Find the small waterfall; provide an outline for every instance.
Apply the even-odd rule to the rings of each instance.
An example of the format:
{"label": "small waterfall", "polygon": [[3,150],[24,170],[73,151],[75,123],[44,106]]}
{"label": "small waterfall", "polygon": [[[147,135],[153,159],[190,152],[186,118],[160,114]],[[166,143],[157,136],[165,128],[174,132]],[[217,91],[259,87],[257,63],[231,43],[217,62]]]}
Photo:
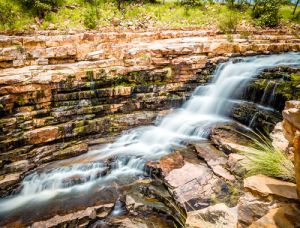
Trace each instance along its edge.
{"label": "small waterfall", "polygon": [[270,80],[267,84],[262,97],[260,103],[261,104],[265,104],[269,93],[271,87],[273,83],[272,83]]}
{"label": "small waterfall", "polygon": [[270,97],[267,104],[269,106],[273,106],[275,101],[276,91],[277,88],[279,84],[277,83],[275,83],[273,87],[273,89],[271,93]]}
{"label": "small waterfall", "polygon": [[[100,186],[105,184],[105,181],[120,179],[125,176],[133,176],[142,175],[145,161],[156,160],[172,151],[174,147],[183,146],[188,142],[194,140],[201,140],[206,138],[212,125],[229,120],[224,114],[226,113],[228,100],[232,98],[233,93],[266,68],[275,67],[281,65],[291,66],[300,64],[300,53],[284,53],[286,54],[252,57],[247,57],[236,63],[232,61],[219,65],[215,72],[212,84],[205,86],[199,86],[192,95],[189,100],[185,102],[181,108],[173,110],[170,114],[161,119],[153,126],[140,127],[126,132],[113,143],[92,151],[75,159],[79,164],[72,165],[65,167],[55,168],[41,172],[35,172],[26,177],[22,184],[23,188],[19,194],[0,201],[0,212],[10,211],[29,202],[36,202],[48,200],[59,195],[83,191],[87,191],[94,186]],[[105,168],[104,162],[113,160],[109,169]]]}

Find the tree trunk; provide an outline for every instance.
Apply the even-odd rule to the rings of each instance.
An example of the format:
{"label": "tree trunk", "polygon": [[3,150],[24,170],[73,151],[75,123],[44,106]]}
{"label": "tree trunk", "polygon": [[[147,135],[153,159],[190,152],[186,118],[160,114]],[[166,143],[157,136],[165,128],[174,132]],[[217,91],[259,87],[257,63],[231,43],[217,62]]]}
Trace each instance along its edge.
{"label": "tree trunk", "polygon": [[300,0],[297,0],[296,4],[295,5],[294,11],[293,12],[293,16],[295,14],[297,7],[300,1]]}

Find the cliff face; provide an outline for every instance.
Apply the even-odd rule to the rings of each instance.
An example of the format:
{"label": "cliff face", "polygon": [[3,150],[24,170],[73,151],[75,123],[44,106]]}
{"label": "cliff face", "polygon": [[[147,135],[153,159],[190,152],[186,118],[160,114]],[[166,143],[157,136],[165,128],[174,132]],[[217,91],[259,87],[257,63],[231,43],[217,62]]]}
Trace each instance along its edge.
{"label": "cliff face", "polygon": [[292,147],[294,154],[294,161],[296,178],[297,188],[298,197],[300,197],[300,101],[288,101],[283,112],[283,115],[284,119],[282,124],[283,128],[284,135],[289,142]]}
{"label": "cliff face", "polygon": [[151,124],[159,112],[180,105],[183,101],[196,86],[207,83],[216,64],[234,55],[247,55],[300,50],[300,39],[293,35],[272,33],[274,35],[252,35],[248,37],[236,35],[229,42],[226,36],[200,31],[178,31],[162,31],[138,33],[83,33],[71,35],[50,35],[0,36],[0,168],[0,186],[1,194],[5,194],[4,190],[16,183],[25,172],[43,163],[75,156],[88,151],[88,138],[102,138],[114,135],[123,130],[143,124]]}

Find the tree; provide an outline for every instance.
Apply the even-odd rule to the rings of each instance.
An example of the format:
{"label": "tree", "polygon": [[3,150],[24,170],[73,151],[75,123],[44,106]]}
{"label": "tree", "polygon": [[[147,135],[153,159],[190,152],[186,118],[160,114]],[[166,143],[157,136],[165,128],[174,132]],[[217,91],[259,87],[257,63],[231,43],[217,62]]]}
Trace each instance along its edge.
{"label": "tree", "polygon": [[293,12],[293,16],[295,14],[298,4],[299,6],[300,0],[297,0],[297,1],[294,8]]}

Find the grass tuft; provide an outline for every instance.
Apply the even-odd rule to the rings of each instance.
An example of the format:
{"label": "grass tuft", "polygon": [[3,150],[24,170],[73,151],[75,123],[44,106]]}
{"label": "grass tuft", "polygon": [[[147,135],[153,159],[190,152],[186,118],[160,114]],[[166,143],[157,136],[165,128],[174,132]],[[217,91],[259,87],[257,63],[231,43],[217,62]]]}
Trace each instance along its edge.
{"label": "grass tuft", "polygon": [[277,178],[295,183],[295,172],[293,163],[287,156],[285,152],[273,146],[271,140],[267,137],[262,134],[257,134],[257,139],[253,139],[253,146],[248,148],[248,150],[241,152],[244,155],[249,159],[249,161],[246,166],[247,170],[249,170],[247,174],[250,175],[263,174],[268,176]]}

